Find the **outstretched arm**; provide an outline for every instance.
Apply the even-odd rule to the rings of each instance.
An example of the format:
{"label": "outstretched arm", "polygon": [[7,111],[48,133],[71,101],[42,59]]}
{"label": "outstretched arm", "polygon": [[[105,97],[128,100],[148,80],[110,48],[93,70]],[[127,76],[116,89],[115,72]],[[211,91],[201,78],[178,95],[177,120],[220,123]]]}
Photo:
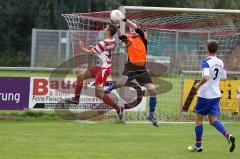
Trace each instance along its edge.
{"label": "outstretched arm", "polygon": [[135,30],[138,28],[137,24],[128,19],[124,18],[123,21],[127,23],[126,24],[130,27]]}
{"label": "outstretched arm", "polygon": [[89,54],[93,54],[95,53],[91,50],[93,49],[89,49],[85,48],[83,41],[79,41],[79,45],[82,52],[83,51],[85,53]]}
{"label": "outstretched arm", "polygon": [[146,40],[144,33],[138,26],[137,24],[128,19],[124,18],[123,21],[126,22],[127,25],[131,28],[135,30],[137,34],[138,33],[139,34],[141,38]]}

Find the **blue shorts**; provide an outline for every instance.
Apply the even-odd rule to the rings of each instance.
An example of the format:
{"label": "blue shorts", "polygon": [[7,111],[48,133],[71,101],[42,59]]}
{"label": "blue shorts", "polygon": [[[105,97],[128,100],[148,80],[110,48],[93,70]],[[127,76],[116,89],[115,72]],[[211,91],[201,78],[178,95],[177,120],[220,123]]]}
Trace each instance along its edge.
{"label": "blue shorts", "polygon": [[220,109],[220,97],[218,98],[209,99],[198,97],[197,102],[195,107],[194,112],[198,114],[205,115],[203,116],[212,115],[217,116],[221,114]]}

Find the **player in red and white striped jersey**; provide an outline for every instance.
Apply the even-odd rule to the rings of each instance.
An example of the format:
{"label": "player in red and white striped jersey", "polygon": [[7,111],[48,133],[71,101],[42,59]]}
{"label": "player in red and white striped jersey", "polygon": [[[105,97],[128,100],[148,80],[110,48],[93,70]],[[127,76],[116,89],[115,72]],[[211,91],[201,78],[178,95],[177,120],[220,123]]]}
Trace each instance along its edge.
{"label": "player in red and white striped jersey", "polygon": [[106,104],[116,109],[117,113],[121,121],[122,120],[123,110],[123,108],[120,108],[116,103],[115,104],[111,97],[106,94],[105,95],[103,89],[105,82],[106,84],[106,80],[110,73],[112,64],[112,52],[114,51],[116,43],[114,38],[113,37],[117,30],[118,29],[114,26],[116,25],[108,24],[105,29],[104,32],[104,40],[98,42],[95,46],[90,49],[85,48],[83,41],[79,41],[80,48],[82,52],[89,54],[93,54],[97,56],[98,60],[96,66],[91,67],[84,72],[77,75],[77,80],[75,90],[75,95],[74,97],[70,99],[66,99],[65,102],[74,104],[78,104],[80,98],[81,92],[83,85],[83,80],[91,78],[95,78],[95,85],[96,83],[95,91],[95,95],[100,99]]}
{"label": "player in red and white striped jersey", "polygon": [[92,48],[92,52],[97,56],[98,56],[98,61],[96,66],[102,67],[105,68],[111,67],[112,63],[112,51],[114,50],[116,43],[115,44],[115,39],[105,39],[101,41],[96,44],[95,47]]}

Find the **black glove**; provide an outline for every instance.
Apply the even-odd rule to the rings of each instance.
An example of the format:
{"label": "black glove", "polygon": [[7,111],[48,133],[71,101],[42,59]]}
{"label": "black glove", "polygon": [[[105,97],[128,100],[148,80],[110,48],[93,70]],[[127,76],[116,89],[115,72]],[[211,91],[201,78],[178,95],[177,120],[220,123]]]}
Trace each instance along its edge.
{"label": "black glove", "polygon": [[126,22],[127,20],[127,18],[124,18],[122,21]]}
{"label": "black glove", "polygon": [[124,42],[127,42],[127,36],[126,35],[122,35],[118,37],[120,38],[119,39]]}

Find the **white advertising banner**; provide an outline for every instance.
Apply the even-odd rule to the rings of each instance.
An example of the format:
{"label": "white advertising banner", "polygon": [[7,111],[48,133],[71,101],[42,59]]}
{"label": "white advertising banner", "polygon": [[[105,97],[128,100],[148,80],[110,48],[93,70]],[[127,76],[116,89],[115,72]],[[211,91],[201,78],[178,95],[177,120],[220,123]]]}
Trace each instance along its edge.
{"label": "white advertising banner", "polygon": [[[57,103],[62,100],[73,97],[75,88],[76,78],[72,77],[62,78],[56,78],[52,79],[47,77],[31,77],[30,84],[29,107],[31,109],[55,109]],[[108,106],[95,96],[95,92],[94,87],[95,83],[94,80],[85,80],[78,105],[71,105],[71,109],[93,109],[100,105],[106,108]],[[125,101],[131,102],[137,99],[137,91],[132,88],[127,87],[125,93]],[[131,111],[145,111],[146,98],[143,96],[141,102],[137,105],[133,108],[127,110]],[[123,104],[122,100],[116,91],[114,91],[108,95],[114,97],[110,94],[116,95],[114,101],[119,104]]]}

